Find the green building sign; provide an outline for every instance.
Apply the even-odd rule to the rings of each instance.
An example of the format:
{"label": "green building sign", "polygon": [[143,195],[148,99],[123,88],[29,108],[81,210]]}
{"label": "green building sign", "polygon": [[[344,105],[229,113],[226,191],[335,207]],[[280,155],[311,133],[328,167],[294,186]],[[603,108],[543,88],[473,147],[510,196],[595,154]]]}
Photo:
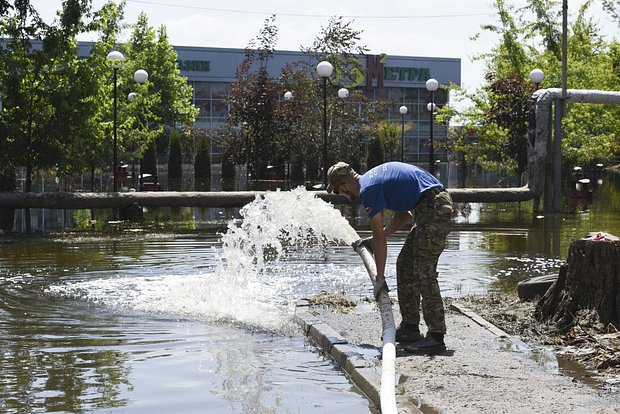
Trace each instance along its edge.
{"label": "green building sign", "polygon": [[179,60],[177,61],[179,69],[184,71],[205,72],[210,72],[210,61],[188,60]]}

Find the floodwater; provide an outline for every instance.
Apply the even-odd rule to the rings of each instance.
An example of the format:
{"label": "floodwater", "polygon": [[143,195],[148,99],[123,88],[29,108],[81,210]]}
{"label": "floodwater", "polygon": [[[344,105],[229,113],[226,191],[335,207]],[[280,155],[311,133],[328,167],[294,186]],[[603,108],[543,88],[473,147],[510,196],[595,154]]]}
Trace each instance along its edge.
{"label": "floodwater", "polygon": [[[362,213],[315,204],[302,192],[293,198],[276,198],[247,211],[246,221],[228,220],[238,214],[229,211],[213,212],[203,221],[172,231],[169,226],[163,231],[118,230],[111,235],[82,233],[11,240],[0,244],[0,407],[2,413],[80,412],[123,413],[211,412],[216,413],[367,413],[375,412],[341,372],[309,343],[292,320],[296,300],[325,290],[360,298],[371,295],[371,283],[359,258],[348,245],[353,236],[332,213],[336,213],[364,236],[368,228]],[[531,203],[460,205],[439,266],[441,288],[446,297],[513,289],[518,279],[555,272],[566,258],[570,241],[595,230],[620,235],[619,186],[610,177],[595,187],[591,203],[580,204],[567,201],[562,214],[544,216],[533,212]],[[394,264],[404,233],[389,240],[388,284],[395,285]],[[211,229],[218,217],[230,225],[217,234]],[[180,213],[186,217],[205,217],[203,212]],[[302,226],[287,227],[292,221]]]}

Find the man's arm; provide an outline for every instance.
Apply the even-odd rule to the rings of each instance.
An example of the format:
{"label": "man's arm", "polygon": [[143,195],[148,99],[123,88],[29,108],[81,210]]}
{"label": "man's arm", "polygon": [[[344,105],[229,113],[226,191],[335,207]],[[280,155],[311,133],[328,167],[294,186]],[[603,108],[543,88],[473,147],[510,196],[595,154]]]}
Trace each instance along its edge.
{"label": "man's arm", "polygon": [[404,227],[412,218],[412,214],[408,211],[397,211],[388,225],[384,230],[385,235],[386,237],[390,235]]}
{"label": "man's arm", "polygon": [[383,215],[382,211],[370,218],[370,223],[372,231],[372,248],[377,269],[377,279],[379,280],[385,278],[385,268],[387,256],[387,237],[391,234],[400,229],[411,220],[412,216],[409,211],[404,211],[400,212],[395,212],[394,216],[388,226],[384,228],[383,225]]}
{"label": "man's arm", "polygon": [[377,281],[381,280],[385,278],[385,268],[387,253],[387,244],[386,235],[383,226],[383,213],[379,212],[369,219],[372,231],[372,247],[377,270]]}

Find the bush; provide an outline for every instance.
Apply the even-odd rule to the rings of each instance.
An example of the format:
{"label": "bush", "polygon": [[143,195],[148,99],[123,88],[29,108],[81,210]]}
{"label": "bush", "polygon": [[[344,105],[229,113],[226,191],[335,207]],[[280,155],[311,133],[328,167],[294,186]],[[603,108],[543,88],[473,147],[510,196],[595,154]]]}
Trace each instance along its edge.
{"label": "bush", "polygon": [[170,136],[168,167],[168,174],[169,190],[179,190],[181,186],[182,174],[182,151],[181,144],[182,134],[175,129]]}
{"label": "bush", "polygon": [[383,143],[380,139],[375,138],[370,141],[368,146],[368,150],[367,169],[368,170],[385,162],[385,151]]}
{"label": "bush", "polygon": [[195,190],[204,190],[209,188],[209,186],[211,175],[211,163],[209,141],[207,137],[202,137],[197,140],[196,149],[196,153],[194,163],[194,174]]}

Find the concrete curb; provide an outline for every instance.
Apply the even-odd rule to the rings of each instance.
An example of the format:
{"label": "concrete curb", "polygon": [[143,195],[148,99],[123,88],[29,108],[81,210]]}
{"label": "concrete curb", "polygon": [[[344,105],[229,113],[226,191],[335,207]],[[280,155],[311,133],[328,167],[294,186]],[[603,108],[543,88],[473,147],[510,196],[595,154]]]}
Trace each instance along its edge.
{"label": "concrete curb", "polygon": [[479,325],[483,327],[488,330],[496,336],[500,338],[510,339],[510,335],[496,326],[489,322],[479,315],[472,310],[461,304],[457,303],[450,304],[451,309],[455,310],[468,317]]}
{"label": "concrete curb", "polygon": [[[380,410],[380,392],[381,380],[380,367],[374,363],[365,359],[345,338],[340,335],[330,326],[324,323],[318,318],[308,311],[309,304],[306,300],[297,301],[294,319],[302,328],[305,335],[309,338],[338,364],[353,383],[369,400],[377,410]],[[410,414],[418,414],[423,412],[409,402],[401,395],[396,395],[397,408],[399,413]]]}

